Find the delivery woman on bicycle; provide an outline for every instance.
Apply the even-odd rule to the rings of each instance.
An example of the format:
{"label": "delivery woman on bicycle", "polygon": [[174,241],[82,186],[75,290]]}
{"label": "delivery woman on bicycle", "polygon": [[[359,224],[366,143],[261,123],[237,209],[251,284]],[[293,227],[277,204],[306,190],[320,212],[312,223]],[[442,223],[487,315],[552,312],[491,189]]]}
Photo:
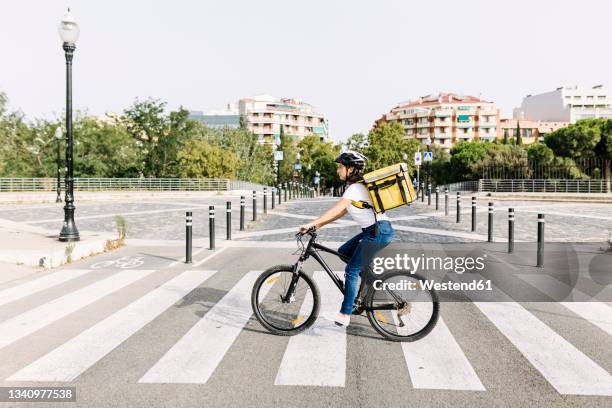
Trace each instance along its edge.
{"label": "delivery woman on bicycle", "polygon": [[342,217],[348,212],[356,223],[361,227],[362,231],[342,245],[337,251],[350,258],[345,269],[345,285],[344,298],[339,312],[333,316],[323,316],[339,325],[345,326],[349,324],[354,302],[357,294],[361,269],[371,262],[376,252],[390,243],[394,232],[389,220],[384,213],[377,216],[370,208],[360,208],[351,204],[354,202],[365,201],[372,206],[372,201],[364,184],[359,182],[363,180],[363,172],[368,159],[361,153],[354,151],[345,151],[336,158],[338,176],[348,185],[342,197],[336,204],[317,219],[307,224],[300,226],[300,232],[304,233],[312,227],[319,228]]}

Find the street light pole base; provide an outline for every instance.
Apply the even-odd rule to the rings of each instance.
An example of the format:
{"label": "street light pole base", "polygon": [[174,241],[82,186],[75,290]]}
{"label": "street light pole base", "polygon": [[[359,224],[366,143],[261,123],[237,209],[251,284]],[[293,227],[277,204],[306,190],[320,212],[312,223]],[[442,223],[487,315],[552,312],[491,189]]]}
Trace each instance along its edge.
{"label": "street light pole base", "polygon": [[59,236],[59,241],[64,242],[79,241],[80,237],[76,225],[74,221],[74,212],[75,208],[71,203],[64,206],[65,218],[62,229]]}

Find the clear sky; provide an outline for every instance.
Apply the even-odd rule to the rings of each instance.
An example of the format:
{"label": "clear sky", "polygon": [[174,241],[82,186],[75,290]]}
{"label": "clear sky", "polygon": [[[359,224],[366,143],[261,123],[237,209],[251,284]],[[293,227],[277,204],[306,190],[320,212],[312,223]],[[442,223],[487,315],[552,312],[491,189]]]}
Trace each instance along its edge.
{"label": "clear sky", "polygon": [[402,101],[441,91],[475,95],[495,102],[508,117],[525,95],[548,91],[563,85],[612,85],[611,27],[612,3],[608,0],[519,0],[355,1],[326,0],[292,1],[283,0],[165,1],[7,0],[0,2],[0,90],[8,94],[11,109],[20,109],[30,117],[52,117],[62,111],[64,104],[64,57],[56,27],[69,4],[82,30],[74,61],[74,109],[87,109],[89,113],[119,112],[139,97],[153,96],[167,101],[172,110],[180,105],[193,110],[218,109],[237,99],[263,93],[300,99],[319,107],[329,118],[333,139],[342,141],[355,132],[367,132],[376,118]]}

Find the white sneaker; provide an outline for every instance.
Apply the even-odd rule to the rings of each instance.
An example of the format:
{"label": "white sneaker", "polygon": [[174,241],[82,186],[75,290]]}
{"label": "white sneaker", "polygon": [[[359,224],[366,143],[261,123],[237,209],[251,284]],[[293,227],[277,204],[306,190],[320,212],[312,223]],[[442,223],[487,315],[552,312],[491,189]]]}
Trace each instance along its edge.
{"label": "white sneaker", "polygon": [[338,312],[334,313],[331,312],[321,313],[321,317],[327,320],[328,321],[333,322],[335,325],[340,326],[347,327],[350,323],[350,315],[344,315]]}

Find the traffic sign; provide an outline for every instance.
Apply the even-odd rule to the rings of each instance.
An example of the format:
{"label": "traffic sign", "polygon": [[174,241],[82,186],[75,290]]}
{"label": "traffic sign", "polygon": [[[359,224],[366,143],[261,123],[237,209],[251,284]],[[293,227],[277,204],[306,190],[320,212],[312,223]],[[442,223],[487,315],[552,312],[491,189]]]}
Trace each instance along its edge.
{"label": "traffic sign", "polygon": [[279,161],[283,160],[283,152],[282,150],[278,150],[274,152],[274,159],[275,161]]}
{"label": "traffic sign", "polygon": [[414,159],[415,164],[416,166],[420,166],[421,164],[421,152],[415,152]]}
{"label": "traffic sign", "polygon": [[314,184],[318,185],[320,182],[320,178],[319,176],[315,176],[314,179]]}
{"label": "traffic sign", "polygon": [[425,151],[423,155],[423,160],[431,162],[433,159],[433,152],[429,151]]}
{"label": "traffic sign", "polygon": [[301,167],[302,167],[300,163],[296,163],[294,166],[294,169],[299,171],[300,169],[301,171]]}

